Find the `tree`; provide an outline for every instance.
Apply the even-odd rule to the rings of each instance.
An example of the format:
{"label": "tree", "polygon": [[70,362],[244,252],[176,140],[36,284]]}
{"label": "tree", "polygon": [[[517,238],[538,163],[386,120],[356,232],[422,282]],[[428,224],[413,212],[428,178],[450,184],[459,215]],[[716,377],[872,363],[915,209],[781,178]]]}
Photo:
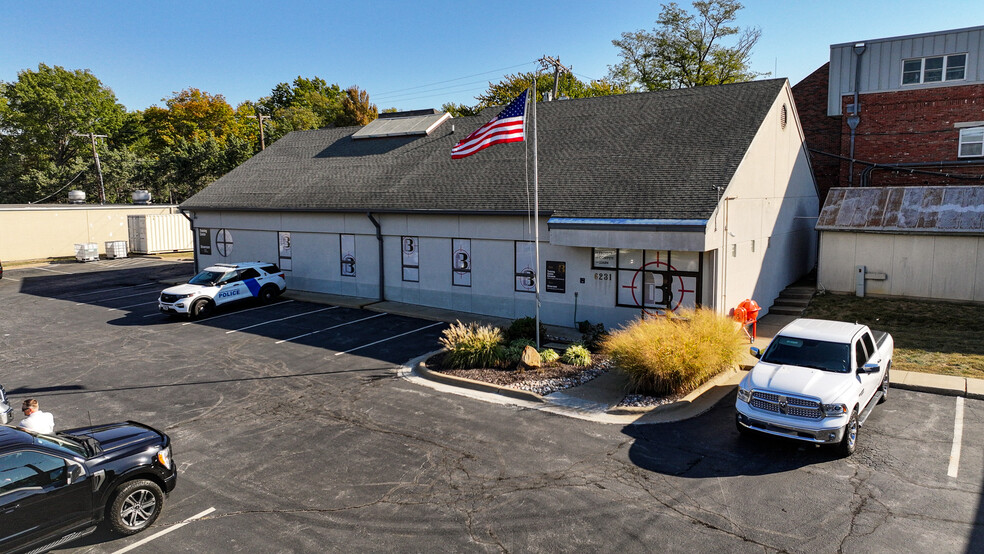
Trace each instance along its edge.
{"label": "tree", "polygon": [[224,141],[227,137],[241,135],[243,131],[234,116],[234,111],[222,95],[213,95],[196,88],[189,88],[176,93],[171,98],[165,98],[166,109],[155,106],[146,109],[143,113],[143,121],[148,129],[152,145],[158,149],[177,144],[179,138],[191,141],[202,141],[213,138],[220,142]]}
{"label": "tree", "polygon": [[271,125],[266,139],[269,144],[291,131],[315,129],[335,125],[338,118],[342,113],[342,105],[345,94],[337,84],[329,84],[323,79],[316,76],[310,79],[298,76],[292,84],[280,83],[273,88],[270,96],[261,98],[257,104],[262,113],[271,116]]}
{"label": "tree", "polygon": [[112,134],[121,127],[126,109],[117,103],[114,93],[87,70],[67,70],[62,67],[39,64],[38,69],[20,71],[16,82],[0,83],[0,196],[3,202],[22,202],[35,201],[52,194],[93,163],[90,142],[76,133]]}
{"label": "tree", "polygon": [[464,117],[477,115],[482,111],[478,106],[472,107],[462,104],[458,104],[451,102],[453,103],[446,103],[442,106],[441,110],[450,114],[454,117]]}
{"label": "tree", "polygon": [[[554,85],[554,74],[543,74],[537,75],[532,72],[508,75],[498,83],[489,83],[489,88],[485,93],[475,98],[480,102],[476,107],[469,109],[476,113],[487,107],[507,104],[515,98],[533,83],[535,78],[537,98],[542,98],[544,93],[553,91]],[[561,73],[558,82],[558,94],[571,98],[581,98],[601,96],[624,93],[626,88],[607,80],[584,82],[569,73]]]}
{"label": "tree", "polygon": [[177,138],[174,144],[167,147],[161,152],[158,158],[138,173],[136,180],[145,183],[144,187],[154,191],[154,196],[162,201],[179,203],[185,200],[215,180],[244,162],[255,152],[253,146],[240,137],[230,135],[221,140],[215,137],[209,137],[203,140],[189,140],[182,137]]}
{"label": "tree", "polygon": [[375,104],[369,103],[369,94],[365,91],[361,91],[357,86],[353,86],[345,91],[345,96],[342,101],[342,112],[336,121],[337,126],[365,125],[374,120],[378,117],[378,110]]}
{"label": "tree", "polygon": [[[692,14],[673,3],[663,5],[655,29],[622,33],[621,39],[611,41],[619,50],[621,62],[609,68],[610,78],[617,83],[652,91],[748,81],[768,73],[756,73],[749,69],[750,52],[762,34],[759,28],[740,29],[730,24],[736,20],[736,14],[744,6],[735,0],[708,0],[692,2],[696,13]],[[736,39],[732,46],[725,46],[719,43],[730,36]]]}

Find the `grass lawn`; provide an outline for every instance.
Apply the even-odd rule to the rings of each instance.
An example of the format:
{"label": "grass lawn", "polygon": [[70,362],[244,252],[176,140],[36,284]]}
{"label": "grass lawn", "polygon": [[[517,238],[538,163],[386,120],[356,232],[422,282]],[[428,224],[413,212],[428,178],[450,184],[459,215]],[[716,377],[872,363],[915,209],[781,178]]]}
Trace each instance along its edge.
{"label": "grass lawn", "polygon": [[851,295],[826,294],[814,296],[803,317],[859,322],[877,330],[887,331],[893,335],[895,342],[893,368],[901,370],[984,379],[984,306],[937,301],[879,298],[869,297],[861,298]]}

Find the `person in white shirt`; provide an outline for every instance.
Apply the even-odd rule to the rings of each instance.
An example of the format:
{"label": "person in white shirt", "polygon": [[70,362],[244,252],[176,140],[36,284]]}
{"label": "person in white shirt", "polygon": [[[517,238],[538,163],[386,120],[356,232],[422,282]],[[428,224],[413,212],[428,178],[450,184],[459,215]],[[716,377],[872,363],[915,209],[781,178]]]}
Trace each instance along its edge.
{"label": "person in white shirt", "polygon": [[32,398],[24,401],[22,405],[22,411],[27,417],[20,422],[19,426],[25,429],[39,433],[46,434],[54,434],[54,422],[52,414],[41,411],[37,400]]}

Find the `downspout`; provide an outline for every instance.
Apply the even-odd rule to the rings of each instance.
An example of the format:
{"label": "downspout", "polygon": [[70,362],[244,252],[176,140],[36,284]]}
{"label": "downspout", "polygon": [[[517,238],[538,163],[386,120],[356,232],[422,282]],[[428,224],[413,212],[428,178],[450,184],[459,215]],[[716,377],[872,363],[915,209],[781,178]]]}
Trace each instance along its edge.
{"label": "downspout", "polygon": [[376,236],[378,243],[379,282],[379,301],[385,301],[384,255],[383,246],[383,238],[381,232],[381,225],[373,216],[371,212],[367,212],[367,216],[376,229]]}
{"label": "downspout", "polygon": [[194,272],[195,270],[196,274],[199,270],[199,264],[198,239],[193,219],[185,211],[178,207],[178,212],[188,220],[193,237]]}
{"label": "downspout", "polygon": [[861,57],[866,48],[865,43],[858,43],[853,46],[853,51],[855,58],[855,70],[854,99],[852,109],[852,114],[848,116],[847,121],[850,131],[850,139],[849,186],[853,186],[853,174],[855,158],[855,144],[856,128],[860,121],[859,89],[860,85],[860,67]]}

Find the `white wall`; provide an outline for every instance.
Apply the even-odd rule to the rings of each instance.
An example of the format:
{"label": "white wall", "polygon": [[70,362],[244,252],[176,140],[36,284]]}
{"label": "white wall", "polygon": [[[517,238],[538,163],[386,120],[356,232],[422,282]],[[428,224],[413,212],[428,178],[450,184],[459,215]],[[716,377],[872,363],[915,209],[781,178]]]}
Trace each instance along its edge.
{"label": "white wall", "polygon": [[984,302],[984,237],[977,236],[929,235],[843,232],[825,231],[821,235],[820,263],[818,277],[819,285],[828,291],[854,293],[856,280],[855,269],[856,265],[865,265],[867,273],[882,273],[888,277],[883,280],[866,279],[866,294]]}
{"label": "white wall", "polygon": [[[723,290],[717,289],[715,304],[721,313],[727,313],[744,299],[751,298],[761,306],[763,316],[782,290],[815,266],[818,241],[814,229],[819,211],[819,201],[790,87],[787,83],[765,119],[727,189],[723,192],[721,204],[708,227],[706,250],[725,251],[722,265],[717,268],[726,276],[716,275],[715,283],[724,282]],[[783,104],[787,108],[786,127],[782,128],[780,121]]]}

